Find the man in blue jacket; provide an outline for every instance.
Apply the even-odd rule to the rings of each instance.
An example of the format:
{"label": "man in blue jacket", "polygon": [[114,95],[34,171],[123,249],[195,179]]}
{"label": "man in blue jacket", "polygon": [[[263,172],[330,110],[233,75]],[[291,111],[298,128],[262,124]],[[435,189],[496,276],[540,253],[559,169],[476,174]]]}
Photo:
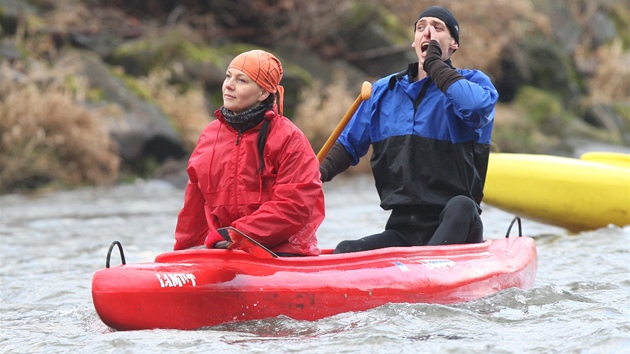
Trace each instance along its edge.
{"label": "man in blue jacket", "polygon": [[329,181],[336,175],[357,164],[372,145],[371,166],[383,209],[392,211],[384,232],[354,240],[341,241],[335,250],[335,254],[389,247],[470,243],[483,242],[483,226],[480,217],[483,192],[490,150],[491,135],[498,93],[487,75],[478,70],[456,69],[451,64],[451,56],[459,47],[459,23],[446,8],[433,6],[421,13],[415,25],[413,46],[419,62],[410,64],[405,71],[382,78],[374,83],[371,97],[362,103],[320,167],[323,181]]}

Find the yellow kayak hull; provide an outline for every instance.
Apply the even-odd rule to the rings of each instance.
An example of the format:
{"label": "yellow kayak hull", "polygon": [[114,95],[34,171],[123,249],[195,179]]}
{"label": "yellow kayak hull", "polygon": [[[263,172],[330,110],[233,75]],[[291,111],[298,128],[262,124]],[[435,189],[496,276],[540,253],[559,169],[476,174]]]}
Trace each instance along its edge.
{"label": "yellow kayak hull", "polygon": [[628,169],[630,169],[630,154],[627,154],[615,152],[588,152],[582,154],[579,158],[583,160],[597,162],[611,165]]}
{"label": "yellow kayak hull", "polygon": [[491,153],[484,192],[484,203],[517,215],[548,224],[562,227],[573,232],[592,230],[607,226],[611,224],[619,226],[630,225],[630,169],[607,164],[579,159],[545,155],[501,153]]}

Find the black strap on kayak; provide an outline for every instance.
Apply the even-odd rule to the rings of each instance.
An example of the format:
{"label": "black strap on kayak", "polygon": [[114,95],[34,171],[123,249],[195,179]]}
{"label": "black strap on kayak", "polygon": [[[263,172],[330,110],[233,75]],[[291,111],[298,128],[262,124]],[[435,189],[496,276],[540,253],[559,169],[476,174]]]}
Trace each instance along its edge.
{"label": "black strap on kayak", "polygon": [[111,254],[113,249],[117,244],[121,258],[122,265],[126,264],[123,248],[120,242],[118,241],[114,241],[110,246],[107,254],[106,261],[106,268],[110,268],[110,262]]}
{"label": "black strap on kayak", "polygon": [[508,238],[509,238],[510,232],[515,222],[518,222],[519,237],[522,237],[522,233],[521,220],[519,216],[515,216],[511,223],[510,224],[505,237]]}

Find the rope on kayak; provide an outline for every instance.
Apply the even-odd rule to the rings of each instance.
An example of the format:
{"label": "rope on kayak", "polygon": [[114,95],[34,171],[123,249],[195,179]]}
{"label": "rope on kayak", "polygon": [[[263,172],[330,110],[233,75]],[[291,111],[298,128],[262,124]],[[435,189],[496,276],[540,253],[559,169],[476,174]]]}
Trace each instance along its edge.
{"label": "rope on kayak", "polygon": [[508,238],[509,238],[510,232],[512,227],[517,220],[518,222],[519,237],[522,237],[522,233],[521,220],[519,216],[515,216],[511,223],[510,224],[505,237]]}
{"label": "rope on kayak", "polygon": [[115,245],[119,246],[118,247],[121,258],[122,265],[126,264],[123,248],[120,242],[118,241],[114,241],[110,246],[107,254],[106,261],[106,268],[110,268],[110,260],[112,251]]}

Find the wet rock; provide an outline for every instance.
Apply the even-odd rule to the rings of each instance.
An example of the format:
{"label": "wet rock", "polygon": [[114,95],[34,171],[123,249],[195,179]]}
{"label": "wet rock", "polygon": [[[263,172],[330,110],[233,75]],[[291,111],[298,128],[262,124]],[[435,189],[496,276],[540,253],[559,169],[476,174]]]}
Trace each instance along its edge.
{"label": "wet rock", "polygon": [[182,140],[165,115],[155,105],[136,96],[128,86],[119,78],[113,75],[107,66],[95,54],[84,52],[75,52],[79,74],[86,76],[89,80],[91,86],[97,88],[103,92],[104,100],[109,103],[113,103],[120,107],[120,111],[105,110],[110,113],[103,115],[104,123],[118,144],[118,148],[121,158],[131,166],[142,168],[150,158],[160,163],[170,157],[177,159],[184,157],[187,153]]}

